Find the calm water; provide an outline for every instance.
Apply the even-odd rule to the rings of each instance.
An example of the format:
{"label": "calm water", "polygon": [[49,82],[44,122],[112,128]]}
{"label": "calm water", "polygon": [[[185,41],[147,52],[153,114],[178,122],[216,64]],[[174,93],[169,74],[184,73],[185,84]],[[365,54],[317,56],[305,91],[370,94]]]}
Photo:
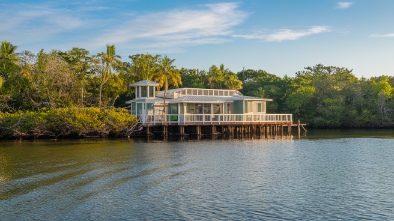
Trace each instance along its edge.
{"label": "calm water", "polygon": [[[355,138],[350,131],[345,137],[334,136],[318,138],[318,133],[311,132],[307,139],[216,140],[206,140],[195,142],[150,142],[122,140],[61,141],[12,142],[0,142],[0,220],[394,220],[394,138],[394,132],[388,131],[376,134],[366,133],[364,138]],[[344,136],[345,131],[336,135]]]}

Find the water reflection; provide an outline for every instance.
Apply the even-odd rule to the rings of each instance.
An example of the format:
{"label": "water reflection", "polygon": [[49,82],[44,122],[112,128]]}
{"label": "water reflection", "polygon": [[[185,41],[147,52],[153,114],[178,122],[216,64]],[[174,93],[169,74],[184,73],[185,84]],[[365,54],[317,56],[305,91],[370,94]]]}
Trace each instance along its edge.
{"label": "water reflection", "polygon": [[9,167],[9,163],[7,161],[5,154],[4,154],[0,152],[0,183],[10,180],[11,176],[10,169],[7,167]]}

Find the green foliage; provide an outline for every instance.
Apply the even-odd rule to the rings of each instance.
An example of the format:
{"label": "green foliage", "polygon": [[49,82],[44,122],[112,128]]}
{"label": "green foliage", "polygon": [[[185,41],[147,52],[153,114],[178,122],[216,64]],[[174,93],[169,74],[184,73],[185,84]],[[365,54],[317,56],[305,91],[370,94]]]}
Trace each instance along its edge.
{"label": "green foliage", "polygon": [[26,111],[24,112],[20,111],[15,113],[0,113],[0,138],[29,138],[50,137],[54,138],[63,137],[77,137],[96,136],[100,137],[115,136],[128,136],[132,133],[137,121],[136,117],[129,114],[127,110],[121,108],[107,109],[92,108],[65,108],[49,109],[36,112]]}
{"label": "green foliage", "polygon": [[182,86],[186,88],[208,88],[204,85],[207,85],[207,73],[203,70],[201,71],[197,69],[188,69],[182,68],[180,71],[180,76],[182,80]]}

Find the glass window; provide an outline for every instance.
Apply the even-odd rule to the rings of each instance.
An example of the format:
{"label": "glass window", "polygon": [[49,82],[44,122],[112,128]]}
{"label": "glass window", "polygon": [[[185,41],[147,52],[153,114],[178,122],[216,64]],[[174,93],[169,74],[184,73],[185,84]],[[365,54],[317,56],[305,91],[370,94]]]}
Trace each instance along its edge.
{"label": "glass window", "polygon": [[211,114],[211,104],[204,104],[204,114]]}
{"label": "glass window", "polygon": [[202,114],[203,113],[203,109],[202,104],[196,104],[196,114]]}
{"label": "glass window", "polygon": [[187,113],[191,114],[195,114],[195,105],[193,104],[188,103],[187,106]]}
{"label": "glass window", "polygon": [[136,92],[136,98],[139,98],[140,96],[139,91],[140,93],[139,89],[140,91],[140,87],[136,87],[135,91],[136,89],[135,94]]}
{"label": "glass window", "polygon": [[170,104],[168,110],[168,114],[178,114],[178,105],[176,104]]}
{"label": "glass window", "polygon": [[142,107],[142,103],[137,103],[137,114],[143,114],[142,109],[143,111]]}
{"label": "glass window", "polygon": [[257,110],[258,108],[257,112],[262,112],[262,104],[260,103],[257,104]]}
{"label": "glass window", "polygon": [[214,105],[214,114],[221,114],[221,109],[219,104],[215,104],[217,105]]}
{"label": "glass window", "polygon": [[147,97],[147,87],[146,86],[142,86],[141,89],[141,97]]}
{"label": "glass window", "polygon": [[131,113],[132,115],[136,115],[137,111],[136,113],[136,103],[131,103],[131,111],[132,109]]}
{"label": "glass window", "polygon": [[149,86],[149,93],[148,97],[154,97],[154,86]]}

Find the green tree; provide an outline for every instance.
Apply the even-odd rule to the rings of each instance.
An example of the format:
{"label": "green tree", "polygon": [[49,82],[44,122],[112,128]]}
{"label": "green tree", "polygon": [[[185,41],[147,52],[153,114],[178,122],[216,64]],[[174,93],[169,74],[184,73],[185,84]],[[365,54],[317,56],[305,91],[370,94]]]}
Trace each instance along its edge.
{"label": "green tree", "polygon": [[85,107],[84,103],[84,99],[86,92],[87,94],[86,87],[87,81],[89,80],[89,76],[91,73],[91,66],[92,58],[88,50],[81,48],[74,47],[71,50],[63,52],[59,52],[59,54],[70,66],[70,68],[72,72],[76,77],[80,93],[80,105]]}
{"label": "green tree", "polygon": [[96,73],[98,77],[99,86],[98,105],[100,107],[102,106],[103,94],[103,89],[105,84],[110,81],[110,79],[114,78],[115,74],[114,72],[115,72],[121,68],[123,64],[120,60],[121,57],[118,55],[116,53],[115,45],[107,45],[107,49],[105,54],[104,52],[96,54],[94,61],[96,69]]}
{"label": "green tree", "polygon": [[209,87],[206,85],[207,80],[207,76],[206,71],[202,70],[194,69],[190,69],[182,68],[180,71],[180,76],[182,80],[182,85],[183,87],[196,88],[205,88]]}
{"label": "green tree", "polygon": [[131,71],[133,76],[134,76],[135,81],[148,80],[153,80],[157,72],[157,69],[159,64],[160,56],[158,55],[153,56],[149,54],[136,54],[128,57],[132,60],[131,67],[130,71]]}
{"label": "green tree", "polygon": [[31,87],[29,92],[34,105],[38,108],[48,108],[67,107],[74,106],[78,101],[77,81],[76,76],[72,72],[68,63],[54,51],[48,54],[41,50],[37,56],[36,67],[31,74],[29,83]]}
{"label": "green tree", "polygon": [[19,58],[17,52],[16,54],[17,47],[6,41],[1,42],[0,55],[0,76],[6,78],[13,72],[17,70],[18,70],[18,66]]}
{"label": "green tree", "polygon": [[297,118],[301,118],[311,125],[322,127],[341,127],[345,122],[349,124],[354,124],[356,113],[350,104],[350,103],[355,97],[355,90],[347,87],[357,82],[357,78],[351,73],[352,71],[345,68],[341,68],[332,66],[326,66],[319,64],[313,67],[307,67],[302,71],[296,73],[296,77],[293,82],[293,87],[289,91],[289,97],[287,100],[288,109],[294,112]]}
{"label": "green tree", "polygon": [[215,65],[213,65],[209,68],[208,75],[208,85],[210,89],[215,89],[213,88],[221,89],[224,81],[224,75],[222,65],[221,68],[220,68]]}
{"label": "green tree", "polygon": [[[158,66],[158,71],[156,77],[155,75],[155,79],[159,84],[158,88],[160,91],[160,88],[164,86],[164,100],[163,102],[165,107],[166,99],[166,93],[168,89],[168,85],[171,84],[175,87],[180,87],[178,86],[183,84],[182,83],[181,78],[179,72],[174,64],[175,59],[171,59],[166,56],[162,59],[160,59],[160,62]],[[166,107],[163,111],[163,116],[166,116]]]}
{"label": "green tree", "polygon": [[1,42],[0,55],[0,83],[1,81],[0,88],[0,110],[10,110],[14,109],[13,105],[9,103],[12,103],[17,93],[14,93],[13,83],[12,80],[17,73],[18,75],[19,69],[19,62],[20,62],[18,54],[16,52],[17,46],[12,45],[10,42],[4,41]]}

